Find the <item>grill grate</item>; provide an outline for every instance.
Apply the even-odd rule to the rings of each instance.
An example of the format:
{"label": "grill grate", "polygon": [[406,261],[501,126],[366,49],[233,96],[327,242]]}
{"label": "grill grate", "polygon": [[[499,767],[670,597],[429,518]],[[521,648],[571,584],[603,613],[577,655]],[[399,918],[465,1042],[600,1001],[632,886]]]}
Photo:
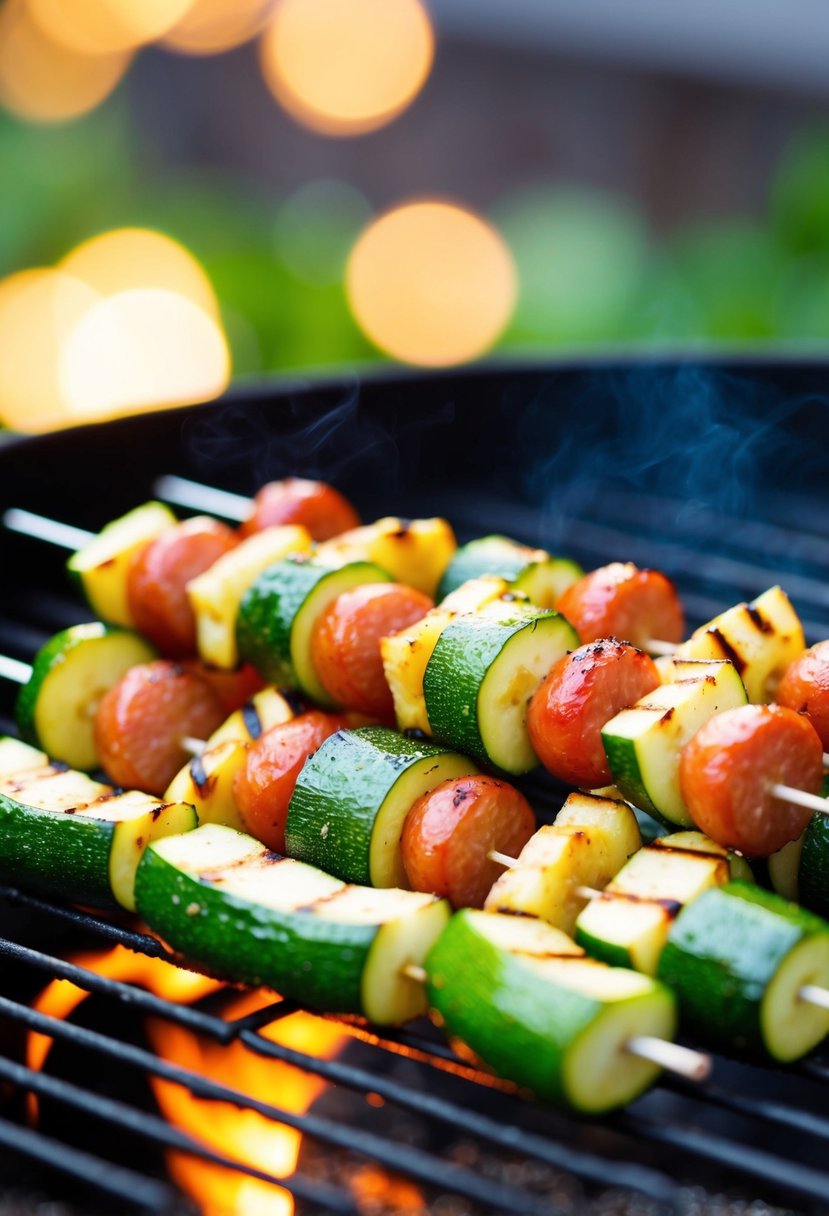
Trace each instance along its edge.
{"label": "grill grate", "polygon": [[[717,1188],[736,1186],[742,1196],[780,1201],[803,1212],[829,1207],[829,1173],[822,1168],[829,1131],[826,1107],[829,1053],[784,1070],[716,1056],[712,1080],[696,1087],[667,1078],[630,1109],[602,1122],[577,1120],[538,1105],[474,1070],[425,1023],[388,1032],[342,1021],[350,1045],[339,1059],[322,1059],[278,1044],[263,1033],[271,1023],[296,1011],[295,1003],[279,1000],[246,1017],[227,1022],[216,1010],[216,998],[186,1007],[62,960],[28,940],[30,925],[62,926],[71,940],[114,942],[149,956],[175,961],[160,943],[125,921],[111,921],[6,887],[0,897],[12,914],[3,918],[0,957],[30,982],[64,977],[117,1009],[125,1005],[223,1044],[240,1043],[259,1056],[294,1065],[353,1095],[361,1109],[369,1095],[427,1128],[417,1144],[403,1141],[389,1117],[358,1124],[317,1113],[296,1115],[232,1089],[206,1080],[119,1037],[117,1016],[105,1033],[50,1018],[9,994],[0,997],[0,1016],[18,1026],[46,1033],[94,1059],[171,1080],[212,1101],[226,1101],[301,1130],[308,1141],[376,1164],[417,1181],[429,1196],[445,1192],[469,1202],[457,1211],[551,1214],[573,1209],[538,1177],[490,1166],[489,1153],[576,1177],[592,1195],[598,1187],[628,1193],[630,1211],[726,1210],[689,1189],[709,1180]],[[429,488],[429,511],[448,515],[465,538],[493,529],[570,553],[589,567],[615,558],[660,566],[678,580],[692,626],[779,580],[794,598],[811,641],[829,634],[829,586],[825,578],[829,506],[776,493],[764,504],[773,521],[740,517],[684,498],[616,486],[569,500],[566,535],[548,510],[542,513],[512,491],[489,496],[436,474]],[[36,572],[30,584],[14,589],[0,608],[0,647],[24,660],[56,629],[84,618],[84,609],[66,593],[59,562],[37,540],[14,539],[14,554]],[[143,1210],[163,1212],[182,1206],[172,1186],[10,1122],[0,1121],[0,1145],[91,1183],[112,1198]],[[221,1164],[229,1163],[153,1114],[0,1058],[0,1080],[18,1091],[30,1091],[79,1112],[97,1115],[131,1136]],[[164,445],[180,439],[175,423],[146,422],[133,471],[123,487],[135,502],[148,495]],[[355,1212],[359,1208],[349,1187],[300,1172],[279,1184],[295,1194],[301,1211]],[[52,493],[30,493],[26,467],[11,480],[18,504],[58,516],[67,440],[44,459],[58,486]],[[542,816],[552,817],[565,793],[544,777],[531,777],[525,789]],[[108,506],[79,503],[92,527],[111,516],[118,476],[108,478]],[[399,501],[403,511],[422,512],[416,478],[407,492],[382,494],[381,509]],[[290,456],[286,470],[337,478],[337,470]],[[119,451],[103,428],[93,443],[85,471],[94,472],[96,455]],[[0,689],[0,728],[11,729],[10,697]],[[459,1139],[476,1147],[463,1165],[452,1154]],[[203,476],[211,460],[192,459],[180,471]],[[212,501],[192,498],[181,505],[208,511]],[[237,1162],[234,1168],[266,1181],[269,1175]],[[175,498],[175,479],[159,488]]]}

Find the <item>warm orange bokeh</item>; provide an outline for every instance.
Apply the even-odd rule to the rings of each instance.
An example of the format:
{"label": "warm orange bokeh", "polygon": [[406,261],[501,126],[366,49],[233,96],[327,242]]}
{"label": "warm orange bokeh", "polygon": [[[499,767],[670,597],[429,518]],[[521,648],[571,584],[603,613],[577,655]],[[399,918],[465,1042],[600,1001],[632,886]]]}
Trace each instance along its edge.
{"label": "warm orange bokeh", "polygon": [[426,201],[404,205],[380,217],[365,230],[352,251],[346,273],[346,287],[351,310],[363,330],[377,346],[399,360],[429,366],[449,365],[475,358],[490,348],[510,319],[515,302],[517,286],[514,263],[507,246],[495,229],[468,210],[444,202]]}
{"label": "warm orange bokeh", "polygon": [[90,111],[108,96],[120,81],[130,63],[130,54],[124,51],[91,55],[71,48],[49,36],[34,20],[23,0],[8,0],[0,9],[0,104],[25,120],[44,123],[67,121]]}
{"label": "warm orange bokeh", "polygon": [[194,0],[182,18],[161,38],[162,45],[171,50],[188,55],[209,55],[224,52],[240,45],[257,35],[266,25],[274,5],[274,0]]}
{"label": "warm orange bokeh", "polygon": [[72,50],[90,55],[133,50],[160,37],[186,14],[194,0],[26,0],[34,20],[50,38]]}
{"label": "warm orange bokeh", "polygon": [[59,374],[68,423],[98,420],[132,413],[208,400],[224,392],[230,377],[230,354],[224,334],[217,322],[189,300],[173,292],[150,288],[126,290],[100,300],[79,319],[63,348]]}
{"label": "warm orange bokeh", "polygon": [[172,292],[189,300],[209,316],[219,318],[219,308],[211,283],[197,260],[178,242],[157,231],[138,228],[125,228],[102,233],[82,243],[60,261],[59,268],[85,282],[104,297],[131,289],[154,288]]}
{"label": "warm orange bokeh", "polygon": [[280,0],[272,21],[261,42],[261,61],[264,78],[277,100],[301,123],[320,133],[337,136],[362,134],[388,123],[414,99],[429,74],[434,54],[434,37],[428,15],[418,0]]}
{"label": "warm orange bokeh", "polygon": [[7,426],[26,432],[44,431],[65,424],[65,403],[59,375],[59,366],[67,340],[80,320],[100,298],[92,288],[62,271],[42,268],[19,272],[0,282],[0,418]]}

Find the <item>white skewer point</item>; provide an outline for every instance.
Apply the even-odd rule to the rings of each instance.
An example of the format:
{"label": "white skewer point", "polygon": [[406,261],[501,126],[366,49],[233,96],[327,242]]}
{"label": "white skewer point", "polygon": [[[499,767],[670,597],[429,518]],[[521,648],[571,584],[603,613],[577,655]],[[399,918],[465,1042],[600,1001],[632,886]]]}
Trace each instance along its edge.
{"label": "white skewer point", "polygon": [[808,984],[801,987],[798,993],[799,999],[815,1006],[829,1010],[829,989],[812,984]]}
{"label": "white skewer point", "polygon": [[426,970],[422,967],[411,963],[403,966],[400,970],[400,974],[418,983],[425,983],[428,977]]}
{"label": "white skewer point", "polygon": [[19,508],[10,508],[3,514],[2,523],[8,530],[39,539],[74,552],[92,540],[94,534],[86,530],[52,520]]}
{"label": "white skewer point", "polygon": [[187,752],[195,757],[199,756],[205,749],[206,744],[205,741],[189,736],[184,736],[179,739],[180,746]]}
{"label": "white skewer point", "polygon": [[518,859],[507,855],[496,850],[492,850],[487,854],[487,858],[492,861],[502,865],[506,868],[510,868],[516,865]]}
{"label": "white skewer point", "polygon": [[648,639],[641,648],[650,654],[660,656],[670,656],[676,653],[679,644],[657,639]]}
{"label": "white skewer point", "polygon": [[784,800],[825,815],[829,815],[829,800],[817,795],[780,783],[775,783],[770,788],[770,792],[777,798]]}
{"label": "white skewer point", "polygon": [[628,1052],[653,1063],[688,1080],[697,1081],[705,1080],[711,1073],[712,1063],[710,1056],[669,1041],[648,1035],[634,1035],[625,1042],[624,1049]]}
{"label": "white skewer point", "polygon": [[22,685],[27,683],[32,673],[32,666],[26,663],[7,656],[0,655],[0,677],[15,683]]}
{"label": "white skewer point", "polygon": [[163,500],[181,507],[223,516],[230,520],[241,522],[249,517],[252,509],[251,499],[243,496],[200,484],[174,475],[165,475],[158,478],[154,485],[154,493]]}

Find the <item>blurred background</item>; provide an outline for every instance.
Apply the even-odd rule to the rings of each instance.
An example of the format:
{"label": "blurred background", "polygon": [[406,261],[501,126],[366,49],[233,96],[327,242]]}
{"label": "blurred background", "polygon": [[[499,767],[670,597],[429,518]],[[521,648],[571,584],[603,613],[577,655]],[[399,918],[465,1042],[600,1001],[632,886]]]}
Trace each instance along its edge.
{"label": "blurred background", "polygon": [[394,361],[444,367],[477,358],[721,348],[826,351],[829,327],[829,9],[824,0],[734,0],[679,6],[648,0],[319,0],[4,0],[0,6],[0,420],[12,428],[33,431],[218,395],[229,383],[271,372],[311,373]]}

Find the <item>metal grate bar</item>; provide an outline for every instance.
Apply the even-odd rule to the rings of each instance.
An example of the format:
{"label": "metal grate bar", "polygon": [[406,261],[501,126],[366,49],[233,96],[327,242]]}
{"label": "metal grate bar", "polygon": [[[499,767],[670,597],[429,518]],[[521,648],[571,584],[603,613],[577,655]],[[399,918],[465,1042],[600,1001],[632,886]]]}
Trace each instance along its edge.
{"label": "metal grate bar", "polygon": [[549,1204],[524,1190],[487,1178],[409,1145],[394,1143],[364,1129],[354,1129],[313,1114],[300,1115],[251,1097],[235,1089],[211,1081],[192,1071],[170,1064],[145,1050],[41,1013],[0,995],[0,1014],[7,1016],[42,1034],[62,1039],[80,1048],[101,1053],[126,1065],[182,1086],[199,1098],[229,1103],[243,1109],[255,1111],[266,1118],[283,1124],[322,1141],[372,1159],[395,1172],[406,1174],[425,1184],[440,1187],[474,1200],[489,1210],[498,1209],[535,1216],[551,1216]]}
{"label": "metal grate bar", "polygon": [[0,957],[7,957],[48,973],[51,977],[70,981],[86,991],[102,994],[134,1007],[146,1014],[172,1021],[194,1032],[208,1035],[221,1042],[231,1042],[236,1034],[233,1024],[210,1016],[188,1006],[174,1003],[145,990],[98,974],[90,970],[0,938]]}
{"label": "metal grate bar", "polygon": [[698,1089],[685,1083],[678,1077],[664,1076],[661,1083],[666,1087],[681,1093],[686,1097],[711,1103],[734,1112],[778,1126],[801,1132],[819,1139],[829,1140],[829,1118],[790,1105],[761,1098],[754,1094],[748,1096],[731,1092],[718,1085],[707,1082],[700,1085]]}
{"label": "metal grate bar", "polygon": [[120,1166],[108,1163],[104,1172],[100,1168],[101,1162],[86,1152],[66,1145],[31,1129],[0,1119],[0,1145],[87,1183],[92,1183],[99,1189],[115,1197],[121,1202],[157,1214],[172,1211],[178,1202],[175,1192],[167,1186]]}
{"label": "metal grate bar", "polygon": [[825,1202],[829,1201],[829,1175],[797,1161],[792,1161],[746,1144],[739,1144],[697,1127],[653,1119],[628,1113],[612,1117],[612,1124],[634,1135],[671,1146],[771,1183],[785,1191]]}
{"label": "metal grate bar", "polygon": [[298,1172],[284,1179],[208,1148],[158,1117],[145,1111],[140,1111],[115,1100],[0,1057],[0,1076],[21,1088],[70,1106],[164,1146],[277,1186],[302,1199],[314,1203],[327,1211],[352,1216],[358,1211],[353,1198],[349,1193],[313,1181]]}
{"label": "metal grate bar", "polygon": [[557,1144],[525,1130],[515,1124],[497,1122],[473,1110],[442,1098],[432,1091],[413,1090],[383,1075],[334,1060],[317,1059],[275,1043],[254,1032],[243,1031],[241,1041],[256,1053],[291,1064],[362,1093],[373,1092],[399,1107],[456,1127],[509,1151],[518,1151],[559,1169],[566,1169],[587,1181],[638,1191],[662,1203],[674,1203],[677,1198],[677,1188],[667,1177],[647,1168],[604,1159],[581,1151],[570,1145]]}
{"label": "metal grate bar", "polygon": [[193,970],[186,962],[163,946],[161,942],[150,935],[130,930],[119,924],[105,920],[93,914],[80,911],[71,907],[49,902],[16,888],[0,886],[0,896],[7,898],[13,903],[28,907],[71,924],[80,930],[90,932],[140,953],[166,961],[174,965]]}

